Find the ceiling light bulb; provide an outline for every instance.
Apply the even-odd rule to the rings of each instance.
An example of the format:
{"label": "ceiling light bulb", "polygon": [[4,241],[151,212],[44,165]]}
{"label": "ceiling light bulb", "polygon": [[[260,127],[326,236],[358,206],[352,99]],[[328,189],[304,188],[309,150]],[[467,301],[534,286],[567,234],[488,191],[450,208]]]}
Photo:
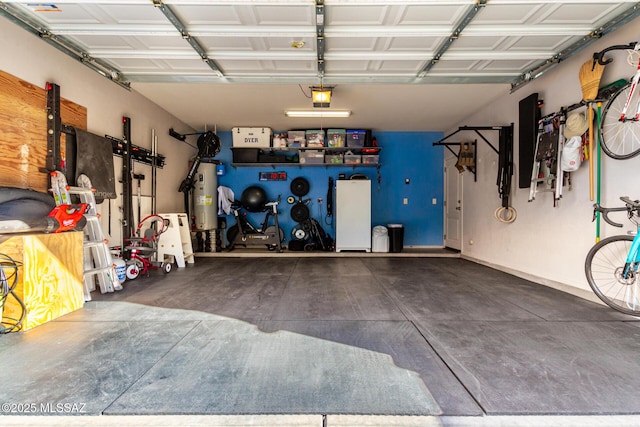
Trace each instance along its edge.
{"label": "ceiling light bulb", "polygon": [[291,43],[291,47],[297,49],[303,48],[305,46],[305,42],[303,41],[294,41]]}
{"label": "ceiling light bulb", "polygon": [[318,92],[316,97],[316,101],[321,102],[325,102],[329,101],[330,97],[328,92]]}
{"label": "ceiling light bulb", "polygon": [[314,107],[326,108],[330,107],[331,98],[332,94],[332,88],[326,87],[327,88],[322,87],[318,88],[312,88],[312,99]]}

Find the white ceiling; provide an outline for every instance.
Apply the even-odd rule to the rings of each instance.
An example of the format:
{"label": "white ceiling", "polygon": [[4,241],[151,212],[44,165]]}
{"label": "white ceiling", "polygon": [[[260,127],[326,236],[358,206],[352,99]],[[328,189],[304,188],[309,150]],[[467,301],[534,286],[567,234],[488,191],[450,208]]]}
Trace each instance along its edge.
{"label": "white ceiling", "polygon": [[[467,115],[508,92],[514,83],[520,84],[571,52],[576,46],[639,3],[635,2],[522,0],[456,1],[396,0],[227,0],[170,0],[154,2],[149,0],[63,0],[46,4],[23,1],[3,2],[9,14],[29,23],[40,35],[46,34],[48,42],[62,42],[110,77],[124,82],[196,129],[214,126],[223,131],[235,126],[269,126],[275,129],[318,127],[319,119],[286,119],[283,112],[289,108],[310,108],[309,85],[335,85],[331,108],[353,110],[351,119],[324,119],[327,126],[392,130],[446,130]],[[293,42],[304,42],[301,48],[292,47]]]}

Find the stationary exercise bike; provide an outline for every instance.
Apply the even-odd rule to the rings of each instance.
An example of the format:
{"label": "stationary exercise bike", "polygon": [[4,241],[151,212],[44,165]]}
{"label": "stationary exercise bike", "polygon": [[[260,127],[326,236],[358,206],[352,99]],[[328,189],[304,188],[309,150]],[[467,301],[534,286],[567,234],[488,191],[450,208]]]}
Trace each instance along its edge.
{"label": "stationary exercise bike", "polygon": [[[280,195],[277,201],[266,202],[266,194],[262,188],[257,186],[251,186],[244,190],[240,201],[233,201],[231,206],[236,223],[227,230],[227,239],[229,243],[228,251],[234,250],[235,245],[242,245],[246,247],[250,245],[265,245],[271,251],[277,250],[279,252],[283,252],[282,243],[284,240],[284,233],[279,225],[277,207],[280,202]],[[265,216],[260,228],[255,227],[247,218],[245,213],[241,211],[243,208],[250,212],[266,212]],[[269,219],[273,217],[273,225],[269,225]]]}

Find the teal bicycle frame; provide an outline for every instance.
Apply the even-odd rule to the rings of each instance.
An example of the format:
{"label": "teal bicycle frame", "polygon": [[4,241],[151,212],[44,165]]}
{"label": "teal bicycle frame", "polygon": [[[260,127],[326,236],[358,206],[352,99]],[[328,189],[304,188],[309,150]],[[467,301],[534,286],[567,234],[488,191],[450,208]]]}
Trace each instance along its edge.
{"label": "teal bicycle frame", "polygon": [[604,220],[609,224],[616,227],[623,227],[623,225],[613,221],[608,217],[608,213],[626,211],[628,217],[636,226],[636,232],[634,237],[627,235],[615,235],[599,241],[590,250],[585,261],[585,273],[590,286],[596,295],[609,306],[624,313],[632,315],[640,315],[640,275],[638,270],[640,266],[640,233],[638,233],[640,212],[640,201],[633,201],[626,197],[619,198],[625,203],[625,207],[613,208],[603,208],[598,204],[594,204],[594,218],[601,213]]}

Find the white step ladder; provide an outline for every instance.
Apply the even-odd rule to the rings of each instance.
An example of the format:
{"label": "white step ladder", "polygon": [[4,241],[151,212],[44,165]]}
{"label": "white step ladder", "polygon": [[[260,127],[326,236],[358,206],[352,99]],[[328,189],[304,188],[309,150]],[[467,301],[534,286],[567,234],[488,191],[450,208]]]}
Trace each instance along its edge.
{"label": "white step ladder", "polygon": [[160,263],[164,260],[166,256],[172,256],[180,269],[186,266],[185,261],[190,264],[195,263],[188,218],[185,213],[161,213],[160,216],[166,221],[168,221],[168,227],[166,231],[160,234],[158,242],[157,259]]}
{"label": "white step ladder", "polygon": [[[542,119],[539,123],[539,127],[538,131],[534,156],[529,197],[528,202],[534,201],[538,192],[552,192],[554,199],[554,207],[561,198],[563,194],[564,176],[561,165],[561,160],[565,139],[564,135],[565,119],[565,113],[557,113]],[[550,130],[545,129],[546,126],[552,126]]]}
{"label": "white step ladder", "polygon": [[82,203],[86,203],[88,207],[84,215],[87,222],[84,228],[85,241],[83,246],[84,252],[84,297],[86,302],[91,300],[90,292],[94,291],[98,285],[102,293],[112,292],[123,289],[117,277],[111,253],[99,222],[94,194],[95,189],[92,187],[90,179],[85,175],[80,175],[77,179],[77,187],[67,185],[65,176],[60,172],[54,171],[51,175],[52,190],[57,204],[69,204],[71,200],[70,194],[77,195]]}

